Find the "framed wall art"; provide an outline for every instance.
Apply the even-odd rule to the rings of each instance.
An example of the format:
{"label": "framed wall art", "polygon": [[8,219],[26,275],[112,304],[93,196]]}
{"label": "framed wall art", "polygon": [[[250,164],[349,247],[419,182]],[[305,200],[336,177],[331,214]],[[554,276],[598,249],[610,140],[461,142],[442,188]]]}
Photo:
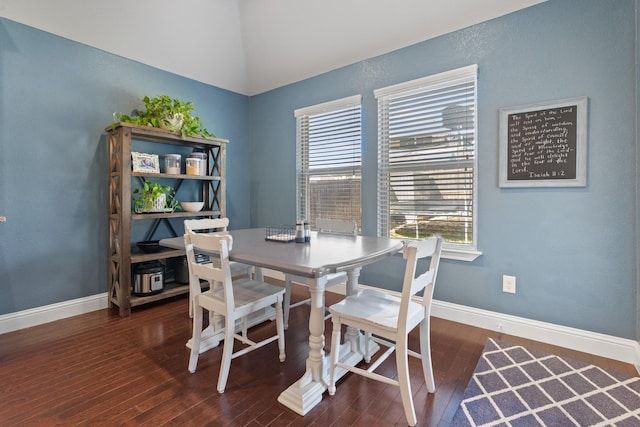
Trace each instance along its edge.
{"label": "framed wall art", "polygon": [[499,187],[575,187],[586,186],[587,130],[587,114],[588,98],[584,96],[500,109],[499,180]]}
{"label": "framed wall art", "polygon": [[160,173],[159,158],[158,154],[149,154],[145,153],[131,152],[132,162],[132,168],[133,172],[156,173]]}

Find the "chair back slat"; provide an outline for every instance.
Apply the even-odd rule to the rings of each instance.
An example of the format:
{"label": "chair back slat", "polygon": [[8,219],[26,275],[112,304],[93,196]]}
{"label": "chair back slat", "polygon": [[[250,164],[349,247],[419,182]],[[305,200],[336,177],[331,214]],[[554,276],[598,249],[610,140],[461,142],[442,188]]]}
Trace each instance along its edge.
{"label": "chair back slat", "polygon": [[342,234],[357,236],[357,223],[354,221],[339,220],[323,219],[316,219],[316,227],[319,233]]}
{"label": "chair back slat", "polygon": [[220,218],[209,218],[188,220],[184,220],[185,234],[189,231],[199,231],[218,232],[222,232],[226,231],[229,223],[229,219],[225,217]]}
{"label": "chair back slat", "polygon": [[223,269],[215,266],[211,263],[203,264],[195,262],[192,266],[194,274],[199,278],[204,280],[222,282],[225,280],[225,274]]}

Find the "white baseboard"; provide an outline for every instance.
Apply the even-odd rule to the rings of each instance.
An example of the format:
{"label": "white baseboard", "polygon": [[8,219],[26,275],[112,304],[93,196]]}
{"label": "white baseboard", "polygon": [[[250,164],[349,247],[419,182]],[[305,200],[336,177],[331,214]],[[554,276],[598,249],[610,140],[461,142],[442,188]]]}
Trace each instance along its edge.
{"label": "white baseboard", "polygon": [[105,308],[108,306],[108,293],[104,293],[62,302],[17,312],[0,315],[0,334],[22,329],[89,312]]}
{"label": "white baseboard", "polygon": [[441,301],[433,300],[432,315],[436,317],[525,338],[624,362],[633,364],[640,374],[640,344],[636,341],[559,325],[504,314]]}

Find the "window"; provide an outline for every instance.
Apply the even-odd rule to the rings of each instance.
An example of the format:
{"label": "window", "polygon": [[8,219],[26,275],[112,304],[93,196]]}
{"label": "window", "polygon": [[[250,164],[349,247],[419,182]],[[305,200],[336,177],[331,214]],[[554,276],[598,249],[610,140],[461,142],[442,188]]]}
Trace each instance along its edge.
{"label": "window", "polygon": [[476,249],[476,99],[477,66],[474,65],[376,90],[374,94],[378,101],[378,234],[383,236],[418,239],[437,233],[445,239],[444,257],[471,260],[479,255]]}
{"label": "window", "polygon": [[361,223],[361,95],[342,99],[296,110],[295,115],[297,123],[296,148],[296,215],[298,220],[309,220],[314,230],[316,218],[348,220],[356,221],[360,230]]}

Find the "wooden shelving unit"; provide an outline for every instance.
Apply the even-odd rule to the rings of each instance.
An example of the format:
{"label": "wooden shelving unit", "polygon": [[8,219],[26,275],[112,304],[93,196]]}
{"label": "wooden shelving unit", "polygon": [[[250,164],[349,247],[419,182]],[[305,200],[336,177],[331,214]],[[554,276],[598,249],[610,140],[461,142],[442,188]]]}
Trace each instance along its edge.
{"label": "wooden shelving unit", "polygon": [[[132,265],[148,261],[165,259],[184,255],[182,251],[169,249],[156,253],[139,253],[132,251],[131,232],[132,221],[152,221],[147,240],[152,240],[160,222],[173,218],[206,217],[219,217],[226,216],[226,146],[228,140],[216,138],[183,137],[165,130],[120,122],[116,127],[107,126],[108,172],[108,267],[109,307],[118,306],[120,316],[128,316],[131,312],[131,307],[167,298],[188,292],[188,285],[166,284],[163,292],[147,296],[136,296],[131,294]],[[171,180],[195,180],[201,184],[204,207],[200,212],[149,213],[140,214],[132,213],[131,204],[132,176],[142,179]],[[132,141],[142,141],[186,147],[198,148],[207,153],[207,175],[203,176],[132,172],[131,157]],[[175,237],[176,233],[171,236],[160,237]]]}

